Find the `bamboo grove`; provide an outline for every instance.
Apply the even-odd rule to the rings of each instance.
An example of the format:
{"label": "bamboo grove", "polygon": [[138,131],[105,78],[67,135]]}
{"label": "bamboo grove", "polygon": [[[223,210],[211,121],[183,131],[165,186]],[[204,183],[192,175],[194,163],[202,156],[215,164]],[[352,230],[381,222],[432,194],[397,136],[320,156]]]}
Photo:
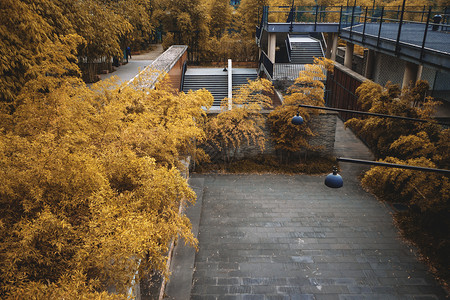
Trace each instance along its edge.
{"label": "bamboo grove", "polygon": [[[231,54],[217,50],[236,47],[234,54],[248,58],[254,49],[253,33],[257,15],[254,10],[265,1],[243,0],[237,9],[229,7],[227,1],[139,1],[1,0],[0,6],[0,297],[16,299],[126,299],[135,277],[143,270],[153,270],[165,274],[168,243],[178,235],[195,247],[196,241],[191,233],[189,220],[178,212],[181,202],[194,202],[195,196],[180,172],[182,159],[190,155],[198,160],[207,158],[200,145],[235,151],[242,143],[253,143],[264,149],[261,109],[271,108],[266,93],[273,90],[269,82],[262,80],[241,88],[233,104],[234,109],[208,120],[202,107],[212,106],[213,98],[209,92],[202,90],[185,94],[171,91],[163,78],[154,90],[144,90],[110,81],[99,83],[90,88],[81,80],[80,57],[91,59],[120,55],[124,46],[130,44],[137,48],[146,44],[157,27],[162,26],[167,33],[165,46],[196,39],[216,61]],[[391,161],[448,168],[448,131],[442,131],[434,123],[411,129],[368,119],[348,123],[369,140],[378,141],[374,148],[381,158]],[[413,176],[409,173],[390,173],[374,168],[363,180],[364,185],[374,190],[380,184],[388,193],[403,196],[427,216],[426,222],[448,209],[448,181],[428,175]],[[286,122],[293,114],[298,103],[323,105],[323,86],[312,78],[323,76],[322,68],[315,66],[302,73],[286,98],[286,105],[276,108],[269,117],[275,137],[284,139],[276,141],[278,148],[290,151],[308,149],[307,137],[315,134],[306,127],[298,129]],[[394,88],[366,84],[361,87],[361,103],[367,110],[395,114],[403,108],[416,117],[430,117],[432,103],[421,98],[421,86],[403,96]],[[438,239],[440,249],[448,249],[448,240]],[[106,287],[114,287],[115,293],[106,293]],[[188,32],[193,33],[177,36],[175,32]],[[275,0],[272,5],[286,4]],[[407,103],[416,103],[416,107],[409,107]]]}

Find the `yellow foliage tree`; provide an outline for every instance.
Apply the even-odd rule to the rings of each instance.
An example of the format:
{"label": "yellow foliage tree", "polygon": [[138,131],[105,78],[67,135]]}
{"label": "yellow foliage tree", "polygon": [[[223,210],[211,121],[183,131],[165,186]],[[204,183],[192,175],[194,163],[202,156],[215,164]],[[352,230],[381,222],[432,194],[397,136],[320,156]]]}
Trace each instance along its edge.
{"label": "yellow foliage tree", "polygon": [[249,81],[248,84],[243,85],[233,94],[231,110],[228,110],[228,98],[223,99],[222,103],[221,112],[216,116],[209,119],[205,125],[206,139],[202,145],[208,152],[220,152],[222,155],[222,161],[229,162],[233,160],[243,143],[249,144],[253,143],[263,151],[265,146],[265,138],[263,130],[266,121],[259,111],[270,108],[273,100],[267,95],[273,93],[273,88],[271,82],[265,79],[260,79],[253,81]]}
{"label": "yellow foliage tree", "polygon": [[[389,84],[384,88],[371,82],[365,82],[358,89],[359,100],[363,108],[372,112],[426,119],[429,123],[421,123],[374,117],[363,119],[351,119],[345,123],[360,134],[378,157],[385,162],[432,168],[450,169],[450,158],[448,149],[450,145],[450,129],[444,130],[430,118],[437,102],[425,97],[428,84],[423,81],[418,81],[415,86],[401,91],[398,87]],[[386,201],[403,203],[410,209],[396,215],[398,223],[406,236],[418,244],[424,256],[432,258],[431,262],[435,270],[439,270],[438,276],[447,281],[450,275],[448,271],[448,254],[450,250],[448,237],[450,225],[448,215],[450,208],[450,183],[449,178],[438,173],[416,171],[392,168],[374,167],[364,174],[362,181],[363,186]]]}
{"label": "yellow foliage tree", "polygon": [[226,29],[230,28],[232,19],[233,10],[234,10],[230,4],[230,1],[226,0],[213,0],[209,8],[210,22],[209,26],[210,30],[210,33],[212,37],[220,38],[226,31]]}
{"label": "yellow foliage tree", "polygon": [[256,26],[259,26],[261,19],[262,7],[269,4],[267,0],[241,0],[240,4],[237,10],[240,28],[238,28],[243,37],[248,38],[254,38],[255,30]]}
{"label": "yellow foliage tree", "polygon": [[[269,115],[269,119],[271,130],[271,135],[275,148],[286,153],[285,160],[289,160],[293,153],[302,150],[311,150],[315,149],[308,142],[309,137],[314,136],[314,134],[308,125],[310,118],[310,112],[308,109],[298,108],[299,104],[322,106],[324,105],[324,85],[323,81],[326,77],[324,70],[331,71],[332,61],[324,58],[319,59],[315,59],[315,65],[305,65],[305,70],[299,72],[299,76],[288,90],[282,105],[275,108]],[[290,120],[298,113],[303,117],[305,122],[302,126],[293,125]],[[312,114],[317,114],[317,111],[313,111]]]}
{"label": "yellow foliage tree", "polygon": [[[387,114],[415,118],[419,118],[431,121],[431,116],[435,106],[439,103],[429,98],[424,97],[423,89],[428,89],[428,84],[423,81],[418,81],[415,87],[401,91],[398,86],[388,83],[384,89],[381,86],[370,81],[366,81],[358,88],[356,92],[359,97],[358,102],[364,110],[375,113]],[[386,118],[370,117],[371,118],[361,119],[354,118],[347,121],[346,125],[351,127],[359,133],[365,140],[377,156],[382,157],[391,155],[394,150],[391,146],[397,139],[404,135],[416,134],[423,131],[432,141],[438,140],[439,126],[433,123],[413,123],[410,121],[395,120]]]}
{"label": "yellow foliage tree", "polygon": [[[26,84],[14,104],[15,112],[1,121],[0,150],[0,228],[0,295],[4,298],[30,298],[46,299],[54,297],[109,299],[126,298],[128,289],[132,287],[134,276],[142,271],[155,270],[167,275],[165,267],[169,242],[179,235],[192,245],[196,242],[190,231],[190,221],[180,214],[179,208],[182,201],[194,201],[195,195],[176,167],[193,146],[192,140],[205,138],[200,125],[204,116],[203,108],[212,105],[212,96],[204,91],[174,95],[163,81],[155,90],[136,89],[132,85],[115,88],[110,84],[95,86],[93,90],[89,89],[77,78],[56,75],[68,71],[49,64],[34,70],[38,75]],[[118,294],[114,296],[101,291],[113,285]]]}
{"label": "yellow foliage tree", "polygon": [[159,0],[155,2],[155,8],[153,14],[154,19],[160,21],[166,32],[171,33],[171,43],[164,41],[163,46],[166,48],[172,45],[172,43],[194,46],[202,48],[206,44],[209,37],[209,29],[208,25],[210,20],[207,7],[207,3],[197,0],[190,1],[184,0],[180,1],[170,0]]}

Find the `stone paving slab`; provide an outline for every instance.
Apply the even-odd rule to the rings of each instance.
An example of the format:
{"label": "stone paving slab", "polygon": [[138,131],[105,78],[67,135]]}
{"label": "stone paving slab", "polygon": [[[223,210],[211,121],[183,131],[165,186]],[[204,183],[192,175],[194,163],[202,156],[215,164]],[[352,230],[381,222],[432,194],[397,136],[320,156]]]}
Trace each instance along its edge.
{"label": "stone paving slab", "polygon": [[389,209],[361,189],[350,185],[338,190],[326,188],[323,183],[323,177],[318,176],[248,175],[193,175],[204,180],[203,201],[199,231],[199,248],[195,260],[195,269],[190,299],[442,299],[446,295],[444,291],[427,272],[426,268],[415,256],[415,250],[402,242],[393,224]]}
{"label": "stone paving slab", "polygon": [[[193,272],[194,272],[195,250],[192,246],[186,245],[184,240],[180,239],[177,243],[174,249],[172,261],[170,268],[171,275],[170,280],[165,289],[165,299],[181,300],[182,299],[189,299],[191,288]],[[195,205],[186,207],[184,214],[191,220],[192,226],[192,232],[197,239],[198,234],[203,195],[204,179],[202,178],[189,178],[189,184],[196,194],[197,198]]]}
{"label": "stone paving slab", "polygon": [[[191,254],[188,260],[196,263],[187,270],[194,272],[193,277],[176,275],[184,268],[173,268],[174,273],[168,286],[168,291],[179,290],[177,296],[169,299],[215,299],[262,299],[428,299],[444,299],[447,295],[428,272],[426,266],[417,260],[415,249],[404,243],[392,223],[391,209],[361,189],[357,176],[368,167],[352,164],[341,164],[341,174],[344,179],[344,187],[340,189],[329,189],[323,184],[325,176],[245,175],[192,175],[191,182],[202,182],[193,186],[202,205],[189,208],[187,213],[194,224],[198,224],[199,252]],[[339,156],[366,159],[372,159],[370,152],[349,130],[345,130],[342,121],[338,120],[336,132],[335,155]],[[189,294],[185,278],[192,279],[192,286]],[[190,208],[198,212],[190,215]]]}

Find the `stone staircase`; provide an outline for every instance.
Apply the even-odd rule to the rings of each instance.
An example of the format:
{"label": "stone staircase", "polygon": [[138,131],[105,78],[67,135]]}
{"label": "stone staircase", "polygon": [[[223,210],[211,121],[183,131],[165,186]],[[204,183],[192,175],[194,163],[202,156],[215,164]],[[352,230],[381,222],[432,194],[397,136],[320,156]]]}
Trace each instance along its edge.
{"label": "stone staircase", "polygon": [[256,70],[254,73],[242,74],[233,74],[232,80],[233,92],[234,92],[242,85],[247,84],[249,80],[255,80],[257,79],[257,75]]}
{"label": "stone staircase", "polygon": [[[182,91],[187,92],[190,90],[195,91],[203,88],[209,91],[213,95],[214,99],[213,106],[220,106],[221,101],[228,96],[228,73],[221,69],[203,68],[192,68],[187,71],[185,75]],[[239,70],[233,69],[232,84],[234,92],[240,85],[247,84],[249,79],[254,81],[257,77],[257,73],[256,70]]]}
{"label": "stone staircase", "polygon": [[289,40],[291,48],[291,64],[312,64],[314,61],[314,57],[323,57],[324,55],[320,42],[320,41],[314,39],[307,36],[290,36]]}
{"label": "stone staircase", "polygon": [[228,96],[228,80],[227,73],[223,71],[224,75],[216,75],[210,74],[200,75],[186,74],[184,79],[183,90],[184,92],[188,92],[190,90],[195,91],[201,89],[205,89],[209,91],[213,95],[214,99],[213,106],[220,106],[220,101]]}

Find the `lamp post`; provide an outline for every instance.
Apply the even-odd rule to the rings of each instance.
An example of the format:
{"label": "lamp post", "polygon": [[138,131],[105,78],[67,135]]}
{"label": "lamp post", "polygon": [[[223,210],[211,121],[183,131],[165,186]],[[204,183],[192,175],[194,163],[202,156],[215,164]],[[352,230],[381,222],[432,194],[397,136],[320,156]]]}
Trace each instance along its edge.
{"label": "lamp post", "polygon": [[[426,172],[433,172],[442,174],[450,177],[450,170],[424,167],[407,165],[390,163],[381,162],[373,161],[358,159],[337,157],[336,160],[337,161],[369,165],[372,165],[385,167],[407,169]],[[333,172],[327,175],[325,181],[325,185],[331,188],[339,188],[343,186],[343,180],[341,176],[337,172],[337,168],[333,166]]]}
{"label": "lamp post", "polygon": [[290,11],[288,18],[288,22],[290,22],[289,32],[292,33],[293,31],[293,24],[295,16],[294,1],[295,0],[292,0],[292,3]]}
{"label": "lamp post", "polygon": [[437,124],[449,126],[450,124],[444,122],[440,122],[421,119],[407,117],[391,115],[382,114],[351,110],[346,109],[334,108],[316,106],[306,105],[299,104],[298,107],[299,107],[324,110],[340,112],[352,113],[357,114],[372,116],[384,118],[390,118],[394,119],[425,123],[430,122],[436,122]]}

